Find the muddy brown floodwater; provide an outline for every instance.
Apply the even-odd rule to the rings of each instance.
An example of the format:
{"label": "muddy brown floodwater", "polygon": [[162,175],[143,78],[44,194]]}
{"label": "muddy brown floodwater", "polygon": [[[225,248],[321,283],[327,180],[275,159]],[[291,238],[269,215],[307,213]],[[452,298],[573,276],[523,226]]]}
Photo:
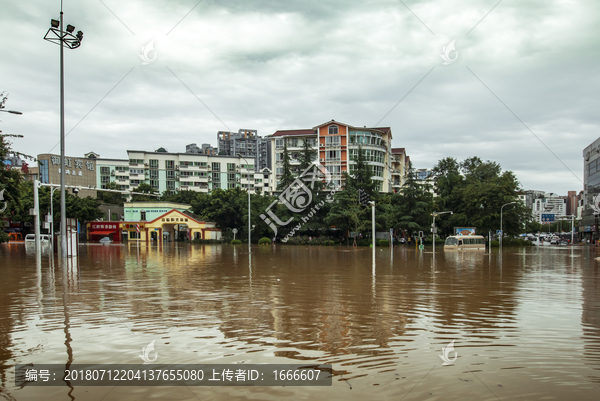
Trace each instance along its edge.
{"label": "muddy brown floodwater", "polygon": [[[374,268],[370,248],[283,246],[253,246],[251,256],[244,245],[174,245],[160,249],[149,247],[122,246],[82,245],[79,257],[63,266],[44,252],[39,260],[29,244],[4,244],[0,246],[0,395],[9,400],[296,400],[598,400],[600,396],[600,265],[598,248],[588,247],[505,248],[503,253],[476,251],[462,252],[418,251],[413,248],[378,249]],[[16,387],[15,364],[139,364],[142,347],[154,340],[158,363],[173,364],[332,364],[334,377],[331,387],[88,387],[84,386]],[[443,367],[442,348],[454,341],[455,363]]]}

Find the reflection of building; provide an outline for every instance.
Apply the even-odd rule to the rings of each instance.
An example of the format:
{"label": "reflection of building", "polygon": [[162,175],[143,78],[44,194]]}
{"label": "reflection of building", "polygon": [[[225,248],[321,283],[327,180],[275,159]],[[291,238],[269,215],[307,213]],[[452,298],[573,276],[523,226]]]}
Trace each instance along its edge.
{"label": "reflection of building", "polygon": [[596,240],[599,238],[598,231],[598,205],[600,202],[595,202],[595,198],[600,195],[600,137],[583,150],[584,166],[584,190],[582,219],[580,222],[580,230],[583,234],[583,237],[590,240]]}
{"label": "reflection of building", "polygon": [[[65,185],[81,187],[77,195],[81,197],[88,197],[86,196],[96,197],[96,189],[97,184],[96,171],[96,160],[87,158],[65,157],[64,161],[65,177]],[[46,154],[37,155],[39,179],[41,183],[49,184],[60,184],[60,174],[61,170],[60,155]],[[76,193],[72,189],[71,193]]]}
{"label": "reflection of building", "polygon": [[318,160],[331,174],[334,185],[342,185],[342,172],[353,174],[355,164],[354,160],[358,153],[359,146],[361,147],[367,163],[371,169],[377,191],[388,192],[392,191],[391,158],[391,145],[392,135],[390,127],[364,128],[355,127],[332,120],[311,129],[287,130],[280,130],[271,135],[271,157],[273,161],[273,171],[276,175],[274,187],[277,186],[279,177],[284,173],[282,167],[284,143],[285,141],[289,155],[291,167],[296,170],[300,164],[300,156],[305,142],[308,141],[312,149],[316,151]]}

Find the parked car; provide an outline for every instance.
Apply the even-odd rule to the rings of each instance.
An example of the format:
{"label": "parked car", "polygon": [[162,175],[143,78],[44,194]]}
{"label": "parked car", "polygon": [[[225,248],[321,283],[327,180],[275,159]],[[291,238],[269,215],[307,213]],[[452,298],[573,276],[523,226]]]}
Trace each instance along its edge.
{"label": "parked car", "polygon": [[[35,234],[27,234],[25,238],[25,242],[31,242],[31,243],[35,242]],[[49,235],[45,234],[40,234],[40,242],[45,243],[49,243]]]}

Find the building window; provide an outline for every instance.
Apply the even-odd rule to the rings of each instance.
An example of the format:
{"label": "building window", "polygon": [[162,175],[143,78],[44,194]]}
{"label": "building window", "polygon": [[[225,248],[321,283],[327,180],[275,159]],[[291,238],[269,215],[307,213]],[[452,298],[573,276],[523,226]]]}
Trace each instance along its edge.
{"label": "building window", "polygon": [[145,210],[141,210],[140,213],[140,221],[146,221],[146,212]]}
{"label": "building window", "polygon": [[234,189],[236,187],[236,183],[234,182],[229,182],[228,185],[228,189]]}
{"label": "building window", "polygon": [[137,231],[130,231],[129,234],[129,239],[139,239],[140,237],[140,233],[137,233]]}
{"label": "building window", "polygon": [[235,172],[236,170],[236,164],[234,163],[228,163],[227,166],[227,171],[230,172]]}
{"label": "building window", "polygon": [[212,171],[216,172],[220,172],[220,163],[213,162],[212,165]]}
{"label": "building window", "polygon": [[340,146],[341,142],[341,138],[340,136],[336,136],[334,137],[327,137],[325,138],[325,142],[326,146]]}
{"label": "building window", "polygon": [[329,135],[337,135],[338,133],[338,126],[336,125],[331,125],[328,127]]}
{"label": "building window", "polygon": [[175,165],[174,167],[175,162],[172,160],[167,160],[166,159],[165,164],[166,169],[174,169]]}
{"label": "building window", "polygon": [[298,138],[291,138],[290,141],[291,144],[289,145],[292,147],[297,147],[298,145]]}
{"label": "building window", "polygon": [[159,167],[159,161],[157,160],[149,160],[149,165],[151,169],[158,169]]}
{"label": "building window", "polygon": [[101,182],[102,184],[106,184],[110,182],[110,176],[101,176]]}
{"label": "building window", "polygon": [[158,170],[150,170],[150,178],[153,179],[158,179]]}
{"label": "building window", "polygon": [[338,150],[339,151],[327,151],[325,152],[326,156],[326,161],[328,162],[335,161],[339,161],[340,159],[340,153],[342,153]]}
{"label": "building window", "polygon": [[129,190],[129,185],[121,185],[120,188],[120,190],[125,191]]}
{"label": "building window", "polygon": [[158,189],[159,187],[159,181],[157,180],[150,180],[150,185],[151,185],[153,189]]}
{"label": "building window", "polygon": [[236,174],[234,173],[229,173],[228,176],[228,181],[235,181],[236,179]]}
{"label": "building window", "polygon": [[175,172],[171,170],[170,171],[166,171],[166,178],[169,179],[174,179],[175,177]]}
{"label": "building window", "polygon": [[105,175],[109,175],[110,173],[110,167],[100,167],[100,174]]}
{"label": "building window", "polygon": [[276,139],[276,149],[283,149],[284,147],[284,140],[282,139]]}
{"label": "building window", "polygon": [[172,190],[175,189],[175,181],[167,181],[166,184],[166,186],[168,190]]}
{"label": "building window", "polygon": [[220,173],[216,172],[218,173],[212,173],[212,181],[215,182],[220,182]]}

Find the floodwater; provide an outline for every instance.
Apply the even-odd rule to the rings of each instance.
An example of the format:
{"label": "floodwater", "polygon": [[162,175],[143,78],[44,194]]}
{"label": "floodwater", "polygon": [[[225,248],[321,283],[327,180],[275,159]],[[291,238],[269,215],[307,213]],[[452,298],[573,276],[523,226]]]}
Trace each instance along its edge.
{"label": "floodwater", "polygon": [[[600,265],[598,248],[587,247],[504,248],[504,252],[444,252],[439,246],[434,258],[430,248],[420,251],[411,248],[377,249],[374,268],[370,248],[357,249],[282,245],[253,247],[251,256],[246,245],[175,245],[161,249],[126,245],[82,245],[79,257],[63,267],[44,252],[38,260],[33,249],[23,244],[0,245],[0,395],[9,400],[296,400],[514,400],[597,400],[600,396]],[[141,349],[154,340],[158,364],[332,364],[334,377],[331,387],[88,387],[82,386],[36,387],[15,385],[15,364],[82,364],[140,364]],[[443,367],[442,351],[452,340],[457,358],[454,363]]]}

